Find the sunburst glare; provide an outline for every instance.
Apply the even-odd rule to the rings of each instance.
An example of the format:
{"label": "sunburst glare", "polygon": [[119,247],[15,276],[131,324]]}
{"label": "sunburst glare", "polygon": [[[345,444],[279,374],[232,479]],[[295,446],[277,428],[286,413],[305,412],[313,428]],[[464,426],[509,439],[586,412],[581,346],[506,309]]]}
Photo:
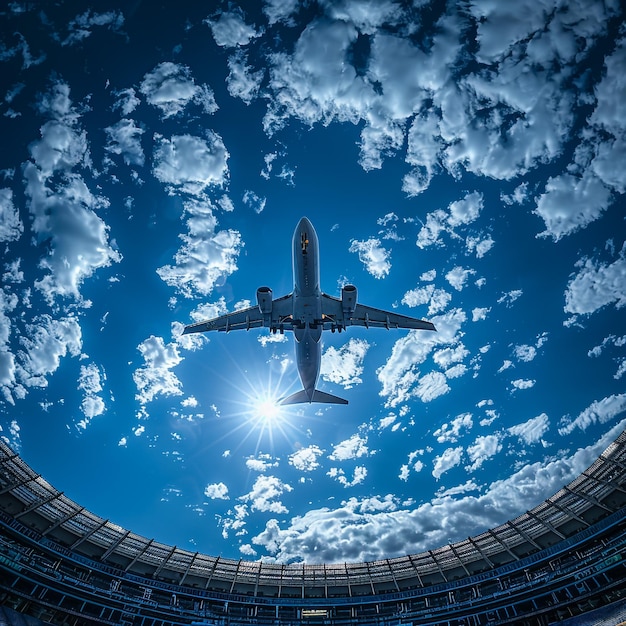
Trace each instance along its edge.
{"label": "sunburst glare", "polygon": [[261,371],[244,369],[241,365],[246,359],[234,359],[230,352],[225,351],[225,355],[238,370],[239,376],[223,381],[231,390],[232,409],[223,408],[221,420],[228,420],[232,425],[227,434],[229,438],[237,432],[241,446],[252,438],[256,439],[255,450],[271,448],[272,450],[286,443],[292,444],[304,435],[299,418],[303,410],[280,405],[281,398],[285,397],[295,381],[284,379],[293,375],[292,370],[288,367],[289,359],[270,358],[268,369]]}
{"label": "sunburst glare", "polygon": [[280,420],[282,417],[281,410],[282,408],[278,399],[269,397],[260,397],[254,400],[253,408],[260,420],[269,425],[276,421]]}

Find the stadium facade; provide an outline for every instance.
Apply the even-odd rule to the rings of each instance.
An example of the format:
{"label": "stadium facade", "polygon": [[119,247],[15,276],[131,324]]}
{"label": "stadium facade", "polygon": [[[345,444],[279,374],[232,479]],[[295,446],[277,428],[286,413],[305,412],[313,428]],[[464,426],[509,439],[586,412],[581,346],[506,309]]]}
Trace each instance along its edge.
{"label": "stadium facade", "polygon": [[508,522],[476,536],[418,554],[370,562],[343,564],[279,564],[225,559],[184,550],[142,537],[86,510],[53,487],[5,444],[0,442],[0,608],[0,623],[40,624],[44,623],[73,625],[116,624],[150,626],[226,624],[378,624],[476,626],[485,624],[546,625],[611,605],[626,608],[626,431],[579,477],[533,509]]}

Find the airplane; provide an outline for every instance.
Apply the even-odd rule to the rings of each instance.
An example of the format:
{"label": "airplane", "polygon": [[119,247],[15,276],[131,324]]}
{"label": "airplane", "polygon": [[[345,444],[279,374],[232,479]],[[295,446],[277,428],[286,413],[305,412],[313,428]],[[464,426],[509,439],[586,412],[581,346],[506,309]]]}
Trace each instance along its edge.
{"label": "airplane", "polygon": [[293,236],[292,253],[294,288],[292,293],[273,300],[271,288],[264,286],[257,288],[257,305],[222,315],[218,317],[185,326],[183,334],[211,331],[229,332],[235,330],[268,327],[272,333],[293,331],[295,340],[296,365],[304,389],[277,401],[282,405],[308,403],[348,404],[347,400],[316,389],[320,370],[322,345],[321,339],[322,331],[340,332],[351,326],[418,329],[436,331],[435,326],[430,322],[374,308],[357,303],[357,287],[349,284],[342,287],[340,299],[320,291],[319,241],[316,232],[308,218],[302,217],[298,223]]}

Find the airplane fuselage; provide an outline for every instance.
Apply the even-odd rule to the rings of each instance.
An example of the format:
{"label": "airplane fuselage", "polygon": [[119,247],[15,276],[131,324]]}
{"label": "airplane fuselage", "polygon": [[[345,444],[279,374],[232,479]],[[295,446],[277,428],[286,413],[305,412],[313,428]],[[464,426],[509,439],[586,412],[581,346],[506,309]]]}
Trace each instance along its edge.
{"label": "airplane fuselage", "polygon": [[319,246],[317,235],[310,221],[306,218],[302,218],[296,228],[293,238],[293,272],[294,278],[293,311],[296,362],[300,378],[307,397],[311,400],[319,375],[321,362],[322,306],[320,285]]}

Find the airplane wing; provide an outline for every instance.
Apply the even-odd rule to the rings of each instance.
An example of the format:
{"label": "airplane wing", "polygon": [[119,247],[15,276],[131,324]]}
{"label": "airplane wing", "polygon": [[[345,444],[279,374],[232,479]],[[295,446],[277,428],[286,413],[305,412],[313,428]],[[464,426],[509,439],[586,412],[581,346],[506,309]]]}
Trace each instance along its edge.
{"label": "airplane wing", "polygon": [[293,330],[292,311],[293,313],[292,294],[273,300],[271,312],[266,315],[261,313],[259,306],[253,306],[226,314],[218,317],[185,326],[182,334],[186,334],[210,331],[216,331],[229,332],[233,330],[250,330],[251,328],[268,327],[272,332],[289,330]]}
{"label": "airplane wing", "polygon": [[341,330],[350,325],[379,328],[398,328],[432,330],[437,330],[431,322],[378,309],[357,303],[354,310],[350,315],[344,315],[342,307],[342,300],[322,293],[322,310],[324,322],[324,329]]}

